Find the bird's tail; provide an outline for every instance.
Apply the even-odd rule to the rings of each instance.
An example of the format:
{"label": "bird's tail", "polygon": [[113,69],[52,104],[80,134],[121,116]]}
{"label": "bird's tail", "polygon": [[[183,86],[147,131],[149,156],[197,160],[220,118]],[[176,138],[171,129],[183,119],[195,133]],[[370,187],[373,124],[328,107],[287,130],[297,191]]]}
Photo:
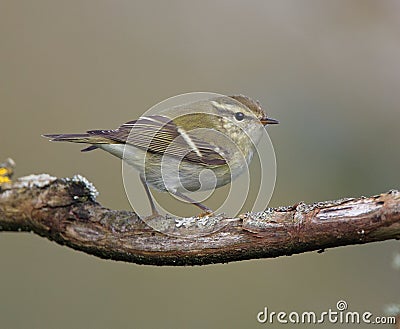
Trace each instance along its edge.
{"label": "bird's tail", "polygon": [[98,148],[94,145],[97,144],[106,144],[110,143],[110,140],[104,137],[98,136],[91,134],[87,133],[84,133],[80,134],[47,134],[41,135],[46,138],[47,138],[51,141],[63,141],[68,142],[81,143],[92,144],[92,145],[82,150],[82,152],[90,151],[95,149]]}

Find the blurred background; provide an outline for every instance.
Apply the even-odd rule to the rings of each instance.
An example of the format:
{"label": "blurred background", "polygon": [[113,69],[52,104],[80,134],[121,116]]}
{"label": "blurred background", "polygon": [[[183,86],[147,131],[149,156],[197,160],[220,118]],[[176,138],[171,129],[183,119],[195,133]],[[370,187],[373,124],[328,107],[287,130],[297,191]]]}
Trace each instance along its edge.
{"label": "blurred background", "polygon": [[[17,177],[33,173],[47,173],[60,177],[82,174],[95,184],[100,193],[98,200],[105,206],[117,209],[130,209],[122,183],[120,160],[99,151],[82,154],[78,145],[49,143],[39,136],[44,133],[80,132],[90,129],[107,129],[136,118],[153,105],[170,96],[193,91],[207,91],[225,94],[241,93],[259,100],[281,124],[268,130],[277,156],[277,182],[270,206],[288,205],[301,201],[310,202],[350,196],[372,195],[399,187],[400,57],[400,2],[395,0],[281,1],[168,1],[108,1],[0,0],[0,99],[1,137],[0,160],[10,157],[17,162]],[[347,301],[350,310],[369,311],[382,316],[385,305],[400,302],[399,272],[392,267],[393,256],[400,250],[398,242],[393,241],[331,249],[324,252],[211,266],[179,268],[142,266],[98,259],[31,234],[0,233],[0,279],[2,283],[0,303],[1,328],[259,328],[255,315],[266,307],[274,311],[324,311],[335,306],[339,299]],[[338,325],[324,324],[328,328]]]}

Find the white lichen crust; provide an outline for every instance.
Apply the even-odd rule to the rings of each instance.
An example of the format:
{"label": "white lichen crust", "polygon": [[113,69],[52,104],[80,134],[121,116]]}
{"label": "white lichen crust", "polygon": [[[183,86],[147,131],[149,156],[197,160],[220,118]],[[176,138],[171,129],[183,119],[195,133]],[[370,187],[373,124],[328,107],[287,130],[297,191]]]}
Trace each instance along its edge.
{"label": "white lichen crust", "polygon": [[83,183],[88,190],[92,199],[95,200],[99,193],[94,185],[88,179],[81,175],[77,174],[78,175],[74,175],[71,180],[73,182],[78,182]]}
{"label": "white lichen crust", "polygon": [[32,174],[32,175],[25,176],[18,179],[13,185],[14,187],[23,188],[28,188],[37,187],[42,188],[48,185],[58,179],[55,177],[51,176],[47,174],[40,174],[36,175]]}

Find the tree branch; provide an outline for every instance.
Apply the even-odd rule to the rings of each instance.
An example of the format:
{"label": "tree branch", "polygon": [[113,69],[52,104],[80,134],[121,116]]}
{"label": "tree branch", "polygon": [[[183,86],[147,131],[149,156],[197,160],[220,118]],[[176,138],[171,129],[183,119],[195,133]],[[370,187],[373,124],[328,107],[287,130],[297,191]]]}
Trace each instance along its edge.
{"label": "tree branch", "polygon": [[267,258],[318,250],[322,251],[326,248],[400,238],[400,192],[394,191],[366,198],[350,198],[333,201],[320,202],[309,205],[302,203],[293,206],[268,209],[264,212],[245,214],[233,219],[209,217],[204,223],[217,223],[218,229],[194,238],[186,236],[187,225],[182,225],[182,220],[165,219],[166,224],[174,231],[174,236],[161,233],[144,223],[134,212],[111,210],[100,205],[95,199],[96,193],[94,186],[81,176],[75,176],[71,179],[58,179],[45,174],[22,177],[14,182],[7,180],[12,172],[9,163],[0,167],[8,170],[0,172],[0,231],[30,231],[63,245],[103,258],[142,264],[163,265],[200,265],[260,258]]}

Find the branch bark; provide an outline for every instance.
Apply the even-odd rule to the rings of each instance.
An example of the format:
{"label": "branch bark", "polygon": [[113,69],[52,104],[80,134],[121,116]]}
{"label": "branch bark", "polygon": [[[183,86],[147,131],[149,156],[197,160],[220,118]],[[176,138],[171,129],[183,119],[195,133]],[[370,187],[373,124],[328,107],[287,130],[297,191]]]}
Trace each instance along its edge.
{"label": "branch bark", "polygon": [[[3,182],[0,187],[0,231],[30,231],[63,245],[103,258],[142,264],[161,265],[200,265],[295,254],[310,251],[322,251],[326,248],[400,238],[400,192],[392,191],[371,197],[349,198],[333,201],[320,202],[309,205],[301,203],[288,207],[270,208],[263,212],[246,214],[234,218],[212,217],[200,220],[207,227],[208,223],[212,223],[210,233],[192,237],[188,236],[188,222],[180,219],[164,219],[172,235],[161,233],[140,220],[134,212],[111,210],[100,205],[96,200],[96,191],[92,184],[79,175],[69,179],[59,179],[45,174],[22,177],[14,182],[6,180],[4,173],[10,174],[12,170],[3,173]],[[194,231],[198,227],[195,222]]]}

